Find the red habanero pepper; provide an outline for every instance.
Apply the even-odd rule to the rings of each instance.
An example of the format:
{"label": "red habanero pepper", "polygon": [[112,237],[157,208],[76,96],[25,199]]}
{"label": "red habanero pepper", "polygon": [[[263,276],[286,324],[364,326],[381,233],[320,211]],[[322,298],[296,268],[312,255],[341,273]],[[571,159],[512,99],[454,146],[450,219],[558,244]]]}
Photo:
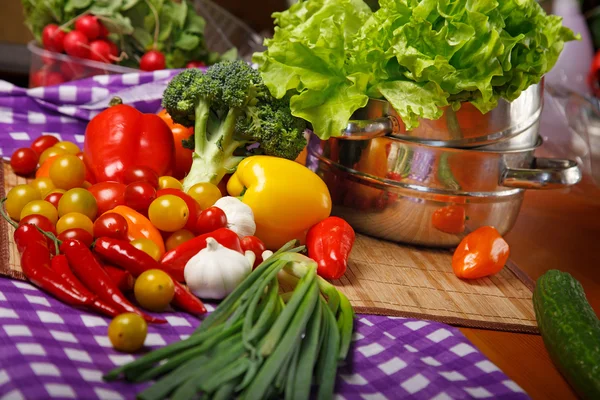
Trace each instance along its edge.
{"label": "red habanero pepper", "polygon": [[184,269],[187,262],[196,254],[207,246],[206,239],[210,237],[214,238],[221,245],[235,251],[242,253],[240,239],[236,233],[226,228],[221,228],[213,232],[202,235],[183,243],[175,248],[165,253],[160,261],[161,267],[159,268],[170,274],[176,280],[180,282],[184,282]]}
{"label": "red habanero pepper", "polygon": [[325,279],[339,279],[345,272],[347,268],[347,263],[355,238],[355,233],[351,226],[343,219],[336,217],[329,217],[310,228],[307,234],[306,243],[309,257],[316,261],[318,265],[317,274]]}
{"label": "red habanero pepper", "polygon": [[119,311],[94,295],[89,291],[73,273],[68,263],[66,256],[61,254],[53,257],[51,261],[51,268],[56,272],[78,292],[95,299],[92,303],[88,305],[89,308],[107,316],[114,317],[118,315]]}
{"label": "red habanero pepper", "polygon": [[[155,269],[163,269],[159,263],[146,253],[138,249],[126,241],[105,237],[101,237],[96,240],[94,251],[104,259],[127,270],[135,277],[148,270]],[[206,309],[201,300],[188,291],[185,287],[172,277],[175,288],[175,293],[172,302],[175,306],[183,310],[192,314],[201,314],[206,313]]]}
{"label": "red habanero pepper", "polygon": [[141,316],[147,321],[153,323],[166,323],[165,320],[148,315],[135,307],[129,302],[112,281],[107,273],[95,257],[91,250],[79,241],[70,239],[64,242],[61,246],[61,251],[66,255],[70,265],[72,266],[75,274],[87,287],[101,299],[123,312],[130,312],[135,313]]}
{"label": "red habanero pepper", "polygon": [[110,278],[117,286],[122,292],[127,292],[133,290],[134,284],[134,279],[130,272],[123,269],[118,268],[111,265],[103,265],[104,269],[108,274]]}
{"label": "red habanero pepper", "polygon": [[74,290],[69,283],[62,278],[58,273],[51,269],[51,263],[50,252],[43,236],[40,232],[36,232],[40,235],[38,239],[29,243],[22,252],[21,259],[21,267],[24,274],[31,283],[49,293],[64,303],[74,306],[86,306],[92,303],[94,299]]}

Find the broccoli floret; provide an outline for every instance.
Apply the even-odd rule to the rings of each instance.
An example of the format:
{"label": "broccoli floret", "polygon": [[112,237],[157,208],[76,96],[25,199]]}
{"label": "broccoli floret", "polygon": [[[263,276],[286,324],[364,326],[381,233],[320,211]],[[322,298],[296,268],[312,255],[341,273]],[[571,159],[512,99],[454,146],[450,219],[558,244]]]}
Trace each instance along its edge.
{"label": "broccoli floret", "polygon": [[[218,184],[225,174],[234,171],[238,164],[246,155],[259,153],[291,159],[295,159],[307,143],[303,135],[306,125],[305,120],[292,116],[288,99],[275,99],[263,83],[260,73],[242,61],[227,61],[213,65],[204,73],[197,69],[187,69],[173,78],[164,92],[162,104],[175,122],[188,127],[194,127],[194,135],[184,143],[187,147],[193,147],[194,152],[191,170],[184,180],[183,185],[186,191],[195,184],[203,182]],[[246,149],[254,143],[258,143],[258,149],[252,150]]]}

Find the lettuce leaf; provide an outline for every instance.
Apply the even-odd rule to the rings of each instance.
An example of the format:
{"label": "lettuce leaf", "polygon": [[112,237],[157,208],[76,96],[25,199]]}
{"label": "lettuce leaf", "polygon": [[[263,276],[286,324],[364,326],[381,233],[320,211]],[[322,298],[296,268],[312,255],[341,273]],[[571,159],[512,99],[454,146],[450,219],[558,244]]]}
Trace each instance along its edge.
{"label": "lettuce leaf", "polygon": [[483,113],[494,109],[501,98],[511,101],[519,97],[523,90],[536,83],[554,66],[565,42],[578,39],[556,16],[547,16],[536,0],[381,0],[375,13],[361,0],[312,0],[299,2],[286,11],[274,14],[276,27],[274,37],[265,41],[266,51],[255,54],[254,60],[273,95],[280,98],[290,93],[292,114],[310,121],[316,134],[323,139],[340,135],[354,111],[365,106],[369,98],[382,98],[390,102],[409,130],[417,127],[421,118],[436,119],[442,115],[440,108],[451,104],[457,110],[462,102],[469,101]]}

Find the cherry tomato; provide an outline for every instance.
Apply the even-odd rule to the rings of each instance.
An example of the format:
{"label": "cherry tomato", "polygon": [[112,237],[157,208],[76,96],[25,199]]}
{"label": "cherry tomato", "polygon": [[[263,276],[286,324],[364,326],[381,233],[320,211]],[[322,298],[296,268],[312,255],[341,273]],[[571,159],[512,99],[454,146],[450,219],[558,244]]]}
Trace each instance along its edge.
{"label": "cherry tomato", "polygon": [[169,195],[167,194],[156,198],[151,204],[148,210],[148,216],[153,225],[160,230],[168,232],[173,232],[182,229],[187,223],[189,215],[189,210],[184,200],[174,195]]}
{"label": "cherry tomato", "polygon": [[194,238],[195,236],[193,233],[186,229],[182,229],[172,233],[167,239],[165,244],[167,252],[190,240]]}
{"label": "cherry tomato", "polygon": [[124,196],[124,192],[126,188],[126,185],[118,182],[101,182],[90,186],[87,190],[93,195],[96,200],[99,214],[103,214],[107,211],[111,210],[117,206],[125,204]]}
{"label": "cherry tomato", "polygon": [[132,182],[126,188],[124,194],[125,205],[138,211],[143,212],[147,210],[151,203],[156,197],[156,190],[149,182]]}
{"label": "cherry tomato", "polygon": [[93,229],[93,235],[95,238],[104,237],[109,237],[123,240],[127,240],[128,227],[127,220],[122,215],[115,213],[107,213],[102,215],[94,222]]}
{"label": "cherry tomato", "polygon": [[183,187],[180,181],[170,176],[161,176],[158,180],[158,188],[161,189],[171,188],[172,189],[182,190]]}
{"label": "cherry tomato", "polygon": [[72,228],[64,231],[58,235],[58,239],[62,241],[69,240],[67,239],[77,240],[89,247],[92,243],[94,239],[92,235],[87,231],[83,229],[79,228]]}
{"label": "cherry tomato", "polygon": [[164,120],[172,131],[175,145],[175,163],[173,175],[176,179],[182,179],[191,170],[193,150],[185,148],[184,149],[182,141],[187,139],[194,133],[193,128],[187,128],[182,125],[174,123],[171,117],[164,108],[158,115],[159,117]]}
{"label": "cherry tomato", "polygon": [[34,225],[47,232],[51,233],[56,234],[55,225],[46,217],[42,215],[36,214],[31,214],[21,219],[19,223],[19,227],[23,225],[28,224]]}
{"label": "cherry tomato", "polygon": [[13,170],[16,174],[26,176],[32,174],[36,169],[38,162],[38,155],[35,151],[30,148],[20,148],[15,151],[12,155],[10,160],[10,164]]}
{"label": "cherry tomato", "polygon": [[158,176],[156,172],[150,168],[143,166],[136,167],[132,167],[125,170],[123,174],[123,179],[125,184],[129,184],[135,182],[146,182],[150,184],[155,188],[158,187]]}
{"label": "cherry tomato", "polygon": [[114,318],[109,325],[108,330],[108,336],[110,341],[115,349],[122,352],[132,353],[137,351],[142,348],[147,334],[147,323],[140,315],[133,313],[123,313]]}
{"label": "cherry tomato", "polygon": [[227,219],[225,213],[220,208],[212,206],[206,209],[201,212],[197,220],[195,233],[199,235],[212,232],[220,228],[223,228],[227,226]]}
{"label": "cherry tomato", "polygon": [[50,178],[48,177],[39,177],[30,182],[30,185],[35,188],[39,191],[42,198],[44,198],[49,193],[53,190],[56,189],[54,184]]}
{"label": "cherry tomato", "polygon": [[58,213],[55,207],[50,203],[46,201],[42,200],[35,200],[26,204],[21,211],[20,215],[20,219],[22,219],[29,215],[41,215],[49,219],[51,223],[56,224],[58,220]]}
{"label": "cherry tomato", "polygon": [[498,273],[505,265],[510,253],[509,246],[496,229],[490,226],[485,226],[477,229],[466,236],[460,243],[453,254],[452,263],[452,267],[454,272],[457,277],[465,279],[475,279],[480,278]]}
{"label": "cherry tomato", "polygon": [[221,192],[217,186],[207,182],[205,183],[199,183],[191,187],[187,192],[191,197],[195,199],[200,206],[202,210],[212,206],[216,201],[222,197]]}
{"label": "cherry tomato", "polygon": [[158,245],[151,240],[147,238],[139,238],[130,242],[133,246],[146,253],[150,256],[158,262],[162,256],[161,250],[159,249]]}
{"label": "cherry tomato", "polygon": [[50,135],[42,135],[35,139],[32,143],[30,147],[40,156],[46,149],[53,147],[60,140],[54,136]]}
{"label": "cherry tomato", "polygon": [[60,234],[69,229],[80,228],[86,231],[91,235],[93,235],[93,223],[91,219],[85,215],[80,213],[75,212],[71,212],[64,215],[59,219],[56,225],[56,229],[58,234]]}
{"label": "cherry tomato", "polygon": [[241,240],[240,244],[243,251],[252,251],[255,255],[255,261],[253,267],[254,269],[263,262],[262,255],[265,250],[267,250],[265,245],[260,239],[255,236],[246,236]]}
{"label": "cherry tomato", "polygon": [[6,201],[5,202],[5,207],[8,214],[14,221],[20,221],[21,212],[27,203],[36,200],[41,200],[41,193],[35,188],[26,184],[22,184],[14,187],[8,192]]}
{"label": "cherry tomato", "polygon": [[50,167],[49,175],[56,187],[67,190],[79,187],[85,182],[85,164],[76,156],[71,154],[67,154],[59,157],[54,161]]}
{"label": "cherry tomato", "polygon": [[172,301],[174,294],[174,286],[173,279],[164,271],[156,269],[152,269],[142,273],[135,281],[134,290],[134,294],[137,301],[142,307],[148,310],[156,312],[164,311]]}
{"label": "cherry tomato", "polygon": [[185,228],[191,231],[195,230],[197,220],[200,214],[201,210],[198,204],[192,197],[188,195],[184,192],[176,189],[169,188],[165,189],[161,189],[157,191],[157,197],[159,197],[168,194],[176,196],[181,198],[185,202],[188,207],[189,213],[188,221],[186,224]]}
{"label": "cherry tomato", "polygon": [[53,189],[48,193],[44,199],[44,200],[49,202],[55,207],[58,209],[58,204],[60,200],[60,199],[64,193],[64,190],[60,189]]}
{"label": "cherry tomato", "polygon": [[57,143],[52,147],[56,147],[61,148],[65,150],[67,154],[77,155],[81,151],[79,147],[74,143],[69,141],[61,141]]}
{"label": "cherry tomato", "polygon": [[453,234],[458,234],[464,232],[465,228],[465,211],[464,207],[453,205],[449,205],[435,210],[432,216],[432,223],[433,227],[443,232]]}
{"label": "cherry tomato", "polygon": [[96,217],[98,210],[97,204],[95,198],[88,190],[81,188],[75,188],[69,190],[63,194],[59,201],[58,209],[58,213],[61,217],[66,214],[75,212],[83,214],[92,220]]}
{"label": "cherry tomato", "polygon": [[45,177],[49,177],[49,171],[52,164],[59,156],[60,155],[57,155],[49,157],[42,163],[40,163],[40,167],[37,170],[35,174],[36,178]]}
{"label": "cherry tomato", "polygon": [[51,157],[56,156],[64,155],[67,154],[65,150],[61,148],[55,147],[50,147],[42,152],[39,158],[39,164],[42,165],[45,161]]}

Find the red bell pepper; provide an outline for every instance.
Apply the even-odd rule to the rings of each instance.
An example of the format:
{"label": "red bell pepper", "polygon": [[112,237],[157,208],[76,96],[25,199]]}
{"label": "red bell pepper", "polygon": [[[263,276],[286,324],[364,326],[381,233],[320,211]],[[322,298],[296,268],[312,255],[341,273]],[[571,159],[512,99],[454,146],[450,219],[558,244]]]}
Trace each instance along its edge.
{"label": "red bell pepper", "polygon": [[180,282],[184,282],[184,269],[187,262],[195,255],[207,246],[206,239],[210,237],[214,238],[221,245],[228,248],[242,253],[240,239],[236,233],[226,228],[222,228],[213,232],[202,235],[183,243],[177,247],[165,253],[160,261],[161,266],[160,268],[170,274],[176,280]]}
{"label": "red bell pepper", "polygon": [[355,233],[351,226],[344,220],[338,217],[329,217],[310,228],[307,234],[306,243],[309,257],[316,261],[318,265],[317,274],[325,279],[339,279],[346,272],[348,258],[355,240]]}
{"label": "red bell pepper", "polygon": [[158,116],[154,114],[144,114],[130,106],[122,104],[114,105],[103,111],[91,120],[86,128],[84,144],[84,160],[87,167],[93,174],[97,182],[114,181],[123,183],[123,172],[130,167],[143,166],[151,168],[160,176],[169,175],[174,168],[175,158],[175,149],[173,135],[167,124]]}

